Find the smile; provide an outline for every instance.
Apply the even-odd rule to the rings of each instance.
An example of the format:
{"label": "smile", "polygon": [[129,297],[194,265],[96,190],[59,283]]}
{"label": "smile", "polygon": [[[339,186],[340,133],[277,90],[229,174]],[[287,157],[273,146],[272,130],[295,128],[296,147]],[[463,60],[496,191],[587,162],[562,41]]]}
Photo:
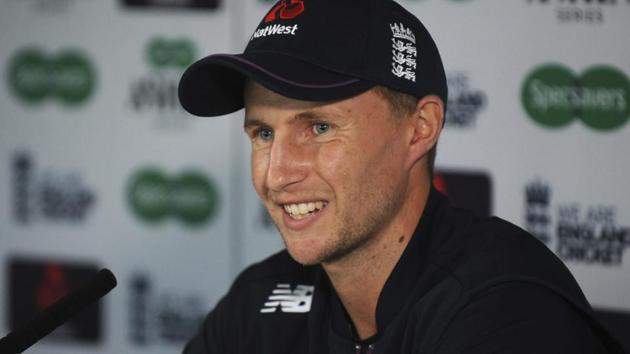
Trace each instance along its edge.
{"label": "smile", "polygon": [[284,204],[283,206],[285,211],[291,218],[296,220],[300,220],[308,216],[308,215],[316,213],[323,209],[327,204],[327,202],[321,201],[314,202],[299,203],[289,204]]}

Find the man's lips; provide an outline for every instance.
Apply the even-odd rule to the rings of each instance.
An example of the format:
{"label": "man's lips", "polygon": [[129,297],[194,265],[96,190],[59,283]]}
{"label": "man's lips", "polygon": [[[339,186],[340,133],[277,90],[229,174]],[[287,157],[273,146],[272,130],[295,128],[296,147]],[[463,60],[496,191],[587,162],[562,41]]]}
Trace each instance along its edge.
{"label": "man's lips", "polygon": [[321,200],[314,200],[312,201],[307,201],[287,203],[282,204],[281,206],[283,210],[283,219],[284,223],[288,228],[296,231],[305,229],[306,228],[317,220],[325,210],[328,204],[328,202]]}
{"label": "man's lips", "polygon": [[324,208],[328,202],[319,200],[317,201],[312,201],[296,203],[286,203],[282,205],[285,212],[289,214],[293,219],[299,220],[309,215],[310,214],[318,212]]}

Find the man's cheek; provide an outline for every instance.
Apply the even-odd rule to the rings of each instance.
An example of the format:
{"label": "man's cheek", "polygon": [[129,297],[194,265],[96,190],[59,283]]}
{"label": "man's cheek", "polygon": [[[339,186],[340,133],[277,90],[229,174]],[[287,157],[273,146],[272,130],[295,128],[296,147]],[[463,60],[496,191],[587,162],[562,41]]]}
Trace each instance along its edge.
{"label": "man's cheek", "polygon": [[267,166],[268,165],[264,159],[261,153],[256,151],[252,151],[251,158],[251,176],[253,184],[255,188],[259,194],[261,193],[260,189],[264,184],[266,174]]}

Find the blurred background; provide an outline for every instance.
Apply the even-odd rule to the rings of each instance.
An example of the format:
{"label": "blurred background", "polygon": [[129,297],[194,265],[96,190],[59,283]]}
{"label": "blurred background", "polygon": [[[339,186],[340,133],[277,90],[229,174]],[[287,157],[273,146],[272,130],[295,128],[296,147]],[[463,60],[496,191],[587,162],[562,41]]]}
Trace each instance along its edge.
{"label": "blurred background", "polygon": [[[0,8],[0,337],[106,266],[117,275],[119,285],[105,299],[31,348],[28,353],[177,353],[242,269],[284,247],[250,184],[249,143],[242,131],[242,112],[214,119],[192,117],[179,106],[176,94],[179,77],[191,62],[211,53],[241,51],[271,2],[256,0],[2,0]],[[630,339],[630,90],[630,1],[492,0],[401,0],[401,4],[419,17],[434,36],[446,66],[450,93],[445,131],[439,143],[436,184],[457,205],[469,207],[481,215],[498,215],[532,232],[567,264],[600,316],[627,344]]]}

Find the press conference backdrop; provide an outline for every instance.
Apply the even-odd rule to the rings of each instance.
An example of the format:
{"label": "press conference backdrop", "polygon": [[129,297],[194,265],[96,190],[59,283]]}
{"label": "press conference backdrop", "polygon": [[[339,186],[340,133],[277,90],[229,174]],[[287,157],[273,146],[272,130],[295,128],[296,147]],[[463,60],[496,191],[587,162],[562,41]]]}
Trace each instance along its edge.
{"label": "press conference backdrop", "polygon": [[[177,103],[176,86],[185,66],[208,53],[241,51],[271,3],[258,0],[4,0],[0,6],[0,336],[8,332],[106,266],[116,273],[120,284],[109,296],[32,348],[29,353],[178,353],[205,313],[219,300],[240,270],[282,248],[282,243],[250,184],[248,141],[242,132],[242,111],[220,119],[191,118]],[[529,230],[561,258],[572,271],[593,305],[626,342],[630,336],[630,183],[630,1],[490,0],[401,0],[431,30],[444,58],[450,93],[446,125],[438,150],[436,185],[457,205],[469,206],[482,215],[498,215]]]}

